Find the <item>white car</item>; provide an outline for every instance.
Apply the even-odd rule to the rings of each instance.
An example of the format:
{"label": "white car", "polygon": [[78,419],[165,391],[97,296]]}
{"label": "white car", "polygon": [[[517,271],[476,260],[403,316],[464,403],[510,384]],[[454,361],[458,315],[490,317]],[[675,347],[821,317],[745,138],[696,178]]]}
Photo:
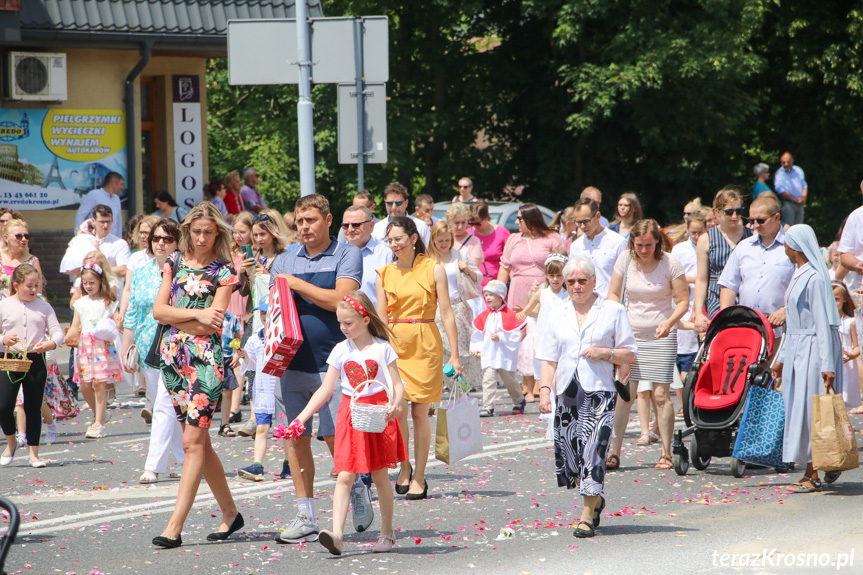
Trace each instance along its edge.
{"label": "white car", "polygon": [[[518,202],[487,201],[489,212],[489,218],[492,224],[502,225],[512,233],[516,233],[519,231],[516,222],[516,218],[519,206],[523,204]],[[433,212],[434,217],[441,219],[446,219],[446,210],[452,202],[447,201],[434,203]],[[543,215],[546,224],[549,224],[557,213],[543,206],[538,206]]]}

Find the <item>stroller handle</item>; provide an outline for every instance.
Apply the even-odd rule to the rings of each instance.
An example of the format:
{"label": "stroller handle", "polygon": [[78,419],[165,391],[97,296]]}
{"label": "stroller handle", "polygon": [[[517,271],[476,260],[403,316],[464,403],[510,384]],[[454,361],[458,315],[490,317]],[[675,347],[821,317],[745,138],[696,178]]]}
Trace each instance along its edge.
{"label": "stroller handle", "polygon": [[7,555],[17,535],[20,523],[20,516],[17,508],[13,502],[5,498],[0,498],[0,507],[8,512],[9,516],[9,526],[0,546],[0,573],[5,574],[4,566]]}

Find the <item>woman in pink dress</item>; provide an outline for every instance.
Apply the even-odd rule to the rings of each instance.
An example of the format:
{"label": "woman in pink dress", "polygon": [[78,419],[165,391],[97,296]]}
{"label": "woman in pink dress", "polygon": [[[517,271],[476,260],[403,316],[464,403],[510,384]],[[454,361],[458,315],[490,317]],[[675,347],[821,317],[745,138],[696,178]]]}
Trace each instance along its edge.
{"label": "woman in pink dress", "polygon": [[471,233],[479,239],[482,248],[483,262],[479,266],[482,277],[482,284],[483,288],[491,279],[497,279],[500,267],[500,261],[507,240],[510,236],[510,232],[505,227],[494,224],[490,222],[488,206],[485,201],[480,200],[469,205],[470,211],[470,217],[469,224],[472,228]]}
{"label": "woman in pink dress", "polygon": [[[563,247],[563,242],[560,236],[548,227],[539,208],[533,202],[521,205],[516,220],[520,233],[513,234],[507,239],[500,261],[500,268],[497,279],[505,283],[509,282],[508,305],[512,310],[519,311],[525,307],[530,292],[545,281],[545,260],[550,252]],[[529,318],[526,322],[526,334],[519,347],[517,371],[523,375],[523,390],[527,402],[533,402],[539,391],[534,377],[533,362],[533,334],[535,327],[535,318]]]}

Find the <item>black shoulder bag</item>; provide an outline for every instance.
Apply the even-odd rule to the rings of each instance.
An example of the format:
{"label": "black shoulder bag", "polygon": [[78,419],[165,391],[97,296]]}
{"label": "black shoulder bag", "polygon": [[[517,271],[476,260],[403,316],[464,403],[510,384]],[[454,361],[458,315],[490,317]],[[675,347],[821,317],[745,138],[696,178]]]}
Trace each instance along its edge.
{"label": "black shoulder bag", "polygon": [[[172,326],[159,323],[157,327],[155,338],[144,360],[144,364],[152,368],[157,370],[161,368],[160,361],[160,346],[165,334]],[[177,273],[179,262],[181,256],[179,252],[175,252],[172,273],[172,282]]]}

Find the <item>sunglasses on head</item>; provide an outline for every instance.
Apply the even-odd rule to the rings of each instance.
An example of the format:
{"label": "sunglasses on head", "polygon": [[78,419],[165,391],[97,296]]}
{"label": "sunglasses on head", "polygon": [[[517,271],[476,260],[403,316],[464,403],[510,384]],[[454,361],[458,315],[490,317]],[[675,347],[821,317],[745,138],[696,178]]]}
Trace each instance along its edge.
{"label": "sunglasses on head", "polygon": [[269,221],[271,217],[267,214],[260,214],[253,219],[253,224],[260,222]]}
{"label": "sunglasses on head", "polygon": [[371,220],[366,220],[361,222],[355,223],[342,223],[341,226],[343,230],[347,230],[351,228],[356,229],[360,228],[362,226],[367,223],[371,222]]}
{"label": "sunglasses on head", "polygon": [[719,210],[728,216],[731,216],[735,214],[741,217],[745,212],[745,208],[742,207],[738,208],[727,208]]}
{"label": "sunglasses on head", "polygon": [[564,282],[570,287],[575,285],[576,283],[581,286],[584,286],[589,282],[590,278],[579,278],[575,279],[568,279]]}

